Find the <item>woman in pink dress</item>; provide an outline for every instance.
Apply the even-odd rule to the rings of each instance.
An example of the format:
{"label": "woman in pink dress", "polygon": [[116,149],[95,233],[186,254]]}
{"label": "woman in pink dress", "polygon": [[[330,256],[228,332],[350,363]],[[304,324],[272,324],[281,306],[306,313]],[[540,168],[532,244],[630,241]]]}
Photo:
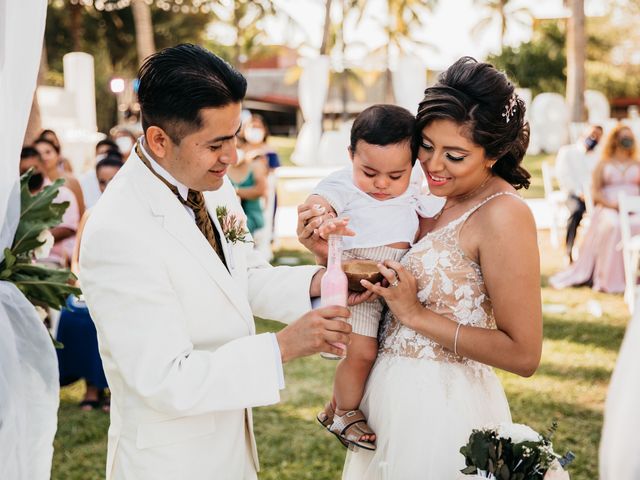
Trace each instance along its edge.
{"label": "woman in pink dress", "polygon": [[[602,158],[596,167],[593,176],[593,196],[596,207],[593,213],[588,231],[585,233],[578,260],[567,269],[551,277],[550,284],[555,288],[591,284],[594,290],[612,293],[624,293],[625,285],[623,259],[621,247],[621,233],[618,206],[619,195],[624,192],[628,195],[640,195],[640,163],[637,159],[635,138],[629,127],[619,124],[610,134],[605,145]],[[640,234],[640,218],[631,218],[632,234]]]}

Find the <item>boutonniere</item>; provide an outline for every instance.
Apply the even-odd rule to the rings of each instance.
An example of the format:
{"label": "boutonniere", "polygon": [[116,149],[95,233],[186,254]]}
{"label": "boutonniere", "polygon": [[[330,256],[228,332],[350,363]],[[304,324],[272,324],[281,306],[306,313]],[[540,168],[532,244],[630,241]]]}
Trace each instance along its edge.
{"label": "boutonniere", "polygon": [[250,232],[246,229],[244,220],[237,215],[229,212],[226,206],[218,206],[216,209],[216,215],[226,239],[229,243],[234,244],[238,242],[247,243],[253,243],[253,240],[246,239]]}

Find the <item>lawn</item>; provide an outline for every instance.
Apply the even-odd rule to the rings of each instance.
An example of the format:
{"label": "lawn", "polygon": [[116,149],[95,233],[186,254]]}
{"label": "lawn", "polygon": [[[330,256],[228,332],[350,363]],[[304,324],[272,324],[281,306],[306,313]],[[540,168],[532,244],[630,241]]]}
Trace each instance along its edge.
{"label": "lawn", "polygon": [[[558,451],[572,450],[577,456],[571,470],[573,480],[591,480],[597,477],[598,445],[607,386],[625,330],[628,314],[621,296],[594,293],[585,287],[556,291],[547,287],[547,277],[563,266],[561,251],[550,248],[546,232],[540,234],[540,247],[542,255],[542,295],[544,306],[544,346],[541,366],[533,377],[525,379],[499,371],[511,405],[514,421],[530,424],[534,429],[545,430],[555,418],[560,425],[554,442]],[[280,404],[255,410],[255,425],[263,470],[259,478],[268,480],[339,479],[345,452],[335,439],[320,428],[313,417],[330,395],[334,363],[315,357],[296,361],[285,366],[287,386]],[[107,416],[100,412],[80,412],[76,405],[82,397],[84,387],[81,382],[62,389],[52,478],[58,480],[89,480],[103,478],[106,447]],[[546,156],[528,156],[524,163],[533,175],[532,186],[525,197],[542,197],[540,166]],[[295,250],[277,252],[275,263],[305,263],[310,261],[310,256]],[[286,165],[292,148],[291,142],[275,139]],[[258,319],[258,331],[274,331],[282,326],[277,323]],[[594,301],[604,312],[599,317],[592,314]]]}
{"label": "lawn", "polygon": [[[626,309],[620,296],[593,293],[585,288],[556,291],[546,287],[546,278],[562,264],[560,253],[552,251],[542,236],[542,295],[546,310],[554,313],[544,313],[545,337],[541,367],[532,378],[525,379],[499,371],[511,405],[514,421],[527,423],[537,430],[545,430],[555,418],[560,422],[555,442],[558,451],[573,450],[577,456],[571,470],[573,480],[593,480],[597,471],[597,451],[602,421],[603,405],[607,387],[628,318]],[[286,366],[287,385],[281,404],[255,410],[255,423],[263,470],[259,478],[268,480],[339,479],[344,452],[334,438],[321,430],[313,417],[329,396],[334,364],[316,357],[296,361]],[[56,438],[53,477],[60,480],[88,480],[102,478],[106,447],[107,416],[99,412],[81,412],[75,405],[82,397],[83,385],[79,382],[62,390],[58,434]],[[309,257],[297,251],[281,251],[275,260],[307,262]],[[281,327],[279,323],[259,320],[258,331],[273,331]],[[598,301],[604,314],[598,318],[589,313],[589,301]]]}

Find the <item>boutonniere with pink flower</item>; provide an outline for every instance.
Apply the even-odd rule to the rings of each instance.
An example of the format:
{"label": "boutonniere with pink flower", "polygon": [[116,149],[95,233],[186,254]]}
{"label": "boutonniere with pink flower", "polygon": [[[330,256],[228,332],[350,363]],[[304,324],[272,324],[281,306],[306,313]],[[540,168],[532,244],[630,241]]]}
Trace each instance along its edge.
{"label": "boutonniere with pink flower", "polygon": [[224,235],[227,241],[232,244],[239,242],[244,243],[254,243],[253,240],[247,238],[249,235],[244,219],[236,214],[230,212],[226,206],[218,206],[216,209],[216,216],[219,222]]}

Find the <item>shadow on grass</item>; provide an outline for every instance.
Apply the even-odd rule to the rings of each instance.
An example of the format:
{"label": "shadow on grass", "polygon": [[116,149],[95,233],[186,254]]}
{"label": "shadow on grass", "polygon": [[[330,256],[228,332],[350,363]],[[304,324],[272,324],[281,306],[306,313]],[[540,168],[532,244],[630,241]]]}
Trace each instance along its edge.
{"label": "shadow on grass", "polygon": [[545,315],[544,328],[544,336],[546,339],[570,341],[584,345],[589,345],[611,350],[617,352],[624,336],[625,330],[624,326],[592,321],[586,322],[571,320],[567,320],[556,317]]}

